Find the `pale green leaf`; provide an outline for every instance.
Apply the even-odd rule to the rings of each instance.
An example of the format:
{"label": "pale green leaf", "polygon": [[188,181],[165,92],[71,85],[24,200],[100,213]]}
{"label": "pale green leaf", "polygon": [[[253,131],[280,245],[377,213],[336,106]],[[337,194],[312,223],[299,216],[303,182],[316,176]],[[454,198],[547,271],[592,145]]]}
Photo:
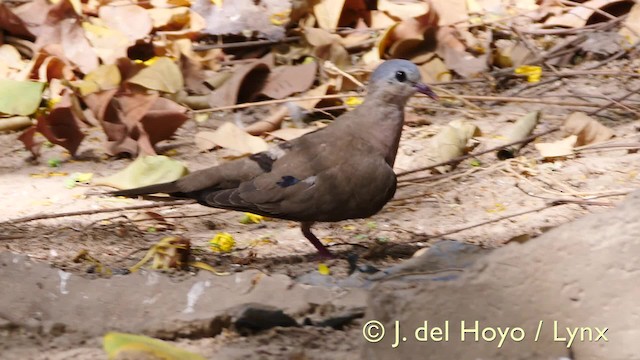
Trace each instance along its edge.
{"label": "pale green leaf", "polygon": [[174,181],[189,173],[187,168],[180,162],[165,156],[157,155],[159,156],[152,156],[140,157],[124,169],[117,173],[105,178],[97,179],[95,185],[105,185],[114,187],[120,189],[128,189],[155,184]]}
{"label": "pale green leaf", "polygon": [[19,81],[7,79],[0,79],[0,113],[3,113],[13,115],[28,115],[32,114],[37,110],[42,98],[42,92],[44,87],[44,83],[28,81]]}
{"label": "pale green leaf", "polygon": [[169,93],[174,93],[180,90],[184,87],[184,82],[182,74],[177,64],[167,57],[160,57],[149,66],[143,69],[130,79],[129,78],[128,82],[140,85],[148,89],[157,90]]}
{"label": "pale green leaf", "polygon": [[160,340],[141,335],[113,332],[108,332],[103,339],[103,347],[109,359],[115,359],[121,356],[132,358],[161,359],[164,360],[205,360],[205,358],[198,354],[186,351]]}

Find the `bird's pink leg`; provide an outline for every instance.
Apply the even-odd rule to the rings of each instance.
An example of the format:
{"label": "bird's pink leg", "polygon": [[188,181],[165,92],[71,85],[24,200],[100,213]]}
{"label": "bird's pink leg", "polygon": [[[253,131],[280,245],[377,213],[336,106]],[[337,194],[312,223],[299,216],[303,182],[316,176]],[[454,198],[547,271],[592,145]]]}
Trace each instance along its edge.
{"label": "bird's pink leg", "polygon": [[319,254],[322,258],[336,258],[321,242],[311,231],[311,226],[315,223],[311,222],[301,222],[301,229],[303,234],[313,245],[317,250]]}

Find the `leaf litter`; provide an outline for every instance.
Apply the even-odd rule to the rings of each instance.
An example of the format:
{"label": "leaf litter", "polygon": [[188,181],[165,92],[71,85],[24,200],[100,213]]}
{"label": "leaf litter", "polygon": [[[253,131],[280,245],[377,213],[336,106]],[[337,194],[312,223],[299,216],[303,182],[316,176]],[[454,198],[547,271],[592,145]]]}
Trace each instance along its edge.
{"label": "leaf litter", "polygon": [[[607,144],[633,145],[638,109],[637,85],[638,4],[626,6],[623,2],[591,0],[583,5],[564,3],[457,1],[430,6],[422,2],[379,1],[375,9],[360,1],[322,0],[311,6],[274,1],[263,11],[255,12],[256,1],[241,9],[229,1],[154,1],[139,5],[61,0],[54,4],[40,0],[22,4],[0,3],[0,27],[16,37],[5,42],[0,53],[0,81],[11,81],[26,88],[41,83],[36,90],[7,91],[0,124],[20,114],[23,133],[8,135],[42,159],[56,159],[65,173],[95,173],[94,183],[126,164],[116,156],[139,157],[130,166],[168,151],[166,146],[183,140],[192,151],[181,150],[180,160],[204,166],[203,158],[211,163],[264,150],[274,141],[289,140],[315,129],[314,125],[348,110],[353,102],[329,98],[338,93],[355,99],[360,85],[381,58],[405,57],[418,65],[425,79],[448,91],[442,106],[421,107],[420,99],[413,101],[408,111],[431,122],[430,129],[418,125],[405,131],[397,166],[399,174],[453,159],[458,165],[437,166],[439,178],[408,184],[401,175],[399,195],[420,193],[426,184],[430,185],[427,195],[399,207],[392,205],[376,218],[379,228],[360,231],[359,243],[373,247],[368,238],[391,238],[393,242],[412,241],[405,228],[417,233],[446,231],[460,223],[478,221],[541,201],[513,187],[514,182],[543,196],[571,196],[578,199],[601,194],[604,187],[623,189],[638,183],[628,164],[637,164],[634,149],[606,149]],[[260,264],[265,255],[309,250],[296,244],[299,235],[287,229],[287,222],[237,224],[237,217],[219,216],[228,222],[209,226],[223,228],[237,243],[247,243],[263,236],[274,239],[255,249],[223,245],[239,263]],[[518,232],[509,232],[507,225],[490,225],[458,233],[462,240],[500,245],[519,235],[537,234],[543,223],[578,216],[579,211],[553,209],[529,222],[518,221]],[[110,180],[115,187],[140,186],[142,177],[152,182],[170,181],[185,174],[186,167],[165,168],[160,161]],[[553,133],[530,145],[522,143],[509,148],[516,157],[499,163],[494,154],[472,155],[497,144],[521,140],[559,126],[565,134]],[[171,232],[191,224],[186,218],[175,222],[176,228],[163,227],[172,214],[159,211],[156,216],[131,217],[144,229]],[[516,105],[510,102],[514,96],[543,99],[548,96],[582,102],[585,106]],[[233,106],[294,96],[310,99],[289,102],[296,106],[266,105],[263,113],[254,107],[237,111]],[[323,267],[312,262],[301,266],[278,265],[289,272],[314,271],[340,273],[340,265],[330,263]],[[109,266],[112,247],[99,242],[87,244],[98,262]],[[205,99],[201,113],[208,117],[194,125],[188,104],[195,103],[199,96]],[[211,21],[222,14],[215,9],[250,20],[250,27],[230,21]],[[199,229],[187,241],[206,246],[212,232]],[[604,146],[595,154],[577,156],[576,148],[593,144]],[[332,224],[322,228],[343,243],[351,239]],[[99,161],[87,170],[83,149],[91,149]],[[42,201],[62,207],[65,202],[54,192]],[[203,264],[226,261],[223,254],[205,255]],[[118,231],[134,231],[113,220],[110,225],[93,225],[98,232],[102,226],[117,226]],[[260,124],[264,113],[274,115],[270,125]],[[156,256],[160,268],[174,260]],[[43,252],[24,243],[17,246],[32,252]],[[54,183],[55,176],[29,180]],[[400,228],[394,218],[412,219]],[[449,94],[477,95],[476,100]],[[15,211],[35,211],[15,204]],[[442,151],[423,151],[427,145]],[[460,156],[473,156],[468,160],[455,161]],[[424,203],[435,198],[439,206]],[[17,195],[3,194],[9,201]],[[84,191],[74,186],[68,192]],[[227,110],[210,111],[206,106]],[[74,185],[82,179],[72,176]]]}

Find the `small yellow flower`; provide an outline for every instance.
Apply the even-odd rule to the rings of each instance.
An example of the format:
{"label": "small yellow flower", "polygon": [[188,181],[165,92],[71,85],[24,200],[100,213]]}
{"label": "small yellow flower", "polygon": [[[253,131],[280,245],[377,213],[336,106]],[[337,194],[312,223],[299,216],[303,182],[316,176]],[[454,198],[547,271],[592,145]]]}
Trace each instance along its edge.
{"label": "small yellow flower", "polygon": [[522,65],[514,70],[515,74],[518,74],[527,75],[527,81],[531,83],[539,82],[541,78],[542,72],[542,68],[539,66]]}
{"label": "small yellow flower", "polygon": [[233,249],[235,245],[235,241],[232,235],[225,233],[218,233],[214,238],[209,241],[210,249],[214,252],[229,252]]}
{"label": "small yellow flower", "polygon": [[264,217],[263,216],[247,212],[245,212],[243,217],[240,221],[240,223],[245,224],[249,224],[253,223],[257,224],[261,223],[264,219]]}
{"label": "small yellow flower", "polygon": [[322,275],[329,275],[330,273],[330,268],[326,265],[324,263],[320,263],[318,266],[318,272]]}
{"label": "small yellow flower", "polygon": [[345,100],[345,104],[349,106],[357,106],[363,103],[363,99],[359,97],[349,97]]}

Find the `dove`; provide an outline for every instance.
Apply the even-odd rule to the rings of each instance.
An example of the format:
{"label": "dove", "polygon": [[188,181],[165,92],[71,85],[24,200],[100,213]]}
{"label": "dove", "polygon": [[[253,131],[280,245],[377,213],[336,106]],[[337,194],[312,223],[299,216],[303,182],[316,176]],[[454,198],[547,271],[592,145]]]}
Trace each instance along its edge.
{"label": "dove", "polygon": [[404,108],[409,98],[419,91],[437,101],[437,95],[421,81],[419,69],[410,61],[395,59],[385,61],[375,69],[371,76],[363,103],[351,111],[344,113],[326,127],[272,147],[268,150],[191,173],[176,181],[111,192],[112,196],[134,197],[162,193],[179,198],[190,198],[205,206],[253,213],[274,218],[300,222],[302,233],[323,257],[334,257],[331,253],[310,230],[315,222],[332,222],[369,217],[379,212],[395,194],[397,181],[393,168],[404,122]]}

